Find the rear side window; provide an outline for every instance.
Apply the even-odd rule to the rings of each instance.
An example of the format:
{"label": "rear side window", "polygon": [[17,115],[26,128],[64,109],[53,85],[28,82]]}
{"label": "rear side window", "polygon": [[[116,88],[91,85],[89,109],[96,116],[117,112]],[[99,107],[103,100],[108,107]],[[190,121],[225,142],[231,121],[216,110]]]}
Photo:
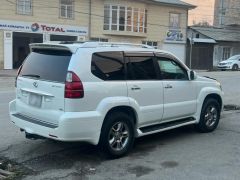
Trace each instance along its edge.
{"label": "rear side window", "polygon": [[92,55],[91,70],[92,74],[101,79],[104,80],[108,81],[113,80],[125,80],[125,74],[123,57],[123,53],[121,52],[98,52],[100,53],[95,53]]}
{"label": "rear side window", "polygon": [[157,79],[157,76],[154,65],[154,57],[149,56],[151,57],[128,57],[128,61],[130,61],[127,63],[128,71],[128,79],[135,80],[153,80]]}
{"label": "rear side window", "polygon": [[21,69],[20,76],[31,78],[35,78],[49,81],[60,82],[65,82],[69,64],[72,54],[71,52],[59,50],[34,50],[26,59],[23,64],[22,71]]}

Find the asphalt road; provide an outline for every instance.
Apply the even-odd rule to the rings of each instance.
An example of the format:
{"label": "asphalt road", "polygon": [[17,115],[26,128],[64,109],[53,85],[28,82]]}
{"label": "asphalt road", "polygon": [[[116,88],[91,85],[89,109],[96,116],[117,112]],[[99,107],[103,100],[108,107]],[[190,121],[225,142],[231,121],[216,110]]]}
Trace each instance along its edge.
{"label": "asphalt road", "polygon": [[[98,179],[102,180],[113,179],[149,179],[180,180],[178,179],[189,180],[196,179],[203,180],[207,179],[212,180],[230,180],[239,179],[240,175],[240,115],[240,111],[229,111],[223,113],[218,129],[214,133],[205,134],[197,133],[192,126],[182,128],[137,139],[134,147],[132,151],[128,156],[114,160],[106,160],[101,154],[96,147],[81,143],[66,143],[56,142],[49,140],[38,140],[34,141],[25,139],[23,134],[13,125],[9,122],[8,111],[8,102],[14,98],[14,93],[12,83],[7,84],[3,87],[4,78],[0,78],[0,157],[4,157],[16,162],[29,169],[29,175],[24,177],[24,179],[85,179]],[[240,72],[202,72],[201,75],[206,75],[217,78],[222,83],[225,94],[225,103],[240,105],[239,88]]]}

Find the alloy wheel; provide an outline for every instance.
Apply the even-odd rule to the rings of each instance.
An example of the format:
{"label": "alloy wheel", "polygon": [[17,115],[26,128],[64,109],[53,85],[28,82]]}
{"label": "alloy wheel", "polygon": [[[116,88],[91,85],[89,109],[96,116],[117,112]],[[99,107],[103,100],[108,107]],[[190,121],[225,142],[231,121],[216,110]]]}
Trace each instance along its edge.
{"label": "alloy wheel", "polygon": [[209,106],[206,110],[204,117],[205,119],[206,126],[211,127],[217,122],[218,114],[218,112],[215,106]]}
{"label": "alloy wheel", "polygon": [[124,149],[128,143],[129,139],[129,129],[127,125],[123,122],[118,122],[114,124],[110,130],[108,140],[110,147],[115,151],[120,151]]}

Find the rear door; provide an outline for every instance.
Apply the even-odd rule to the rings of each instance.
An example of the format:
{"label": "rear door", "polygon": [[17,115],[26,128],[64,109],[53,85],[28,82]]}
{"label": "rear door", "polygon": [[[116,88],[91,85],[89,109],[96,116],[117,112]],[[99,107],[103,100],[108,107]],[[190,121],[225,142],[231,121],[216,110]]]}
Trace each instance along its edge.
{"label": "rear door", "polygon": [[152,52],[142,53],[125,53],[125,57],[127,68],[127,77],[128,95],[131,104],[137,108],[139,113],[138,117],[139,119],[139,127],[157,123],[159,123],[162,118],[163,112],[163,86],[162,81],[159,80],[156,72],[156,68],[155,64],[154,55]]}
{"label": "rear door", "polygon": [[22,115],[40,120],[43,120],[51,124],[58,124],[57,120],[59,116],[63,113],[64,109],[64,95],[66,75],[68,70],[69,63],[72,55],[71,52],[60,50],[50,50],[36,49],[27,57],[23,65],[17,81],[17,94],[16,109],[18,113]]}

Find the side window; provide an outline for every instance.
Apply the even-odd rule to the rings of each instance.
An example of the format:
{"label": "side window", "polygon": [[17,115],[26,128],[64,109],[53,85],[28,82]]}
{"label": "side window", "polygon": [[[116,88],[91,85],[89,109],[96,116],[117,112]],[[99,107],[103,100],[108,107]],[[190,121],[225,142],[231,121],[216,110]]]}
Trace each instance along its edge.
{"label": "side window", "polygon": [[188,80],[188,75],[186,71],[178,64],[174,61],[170,59],[164,58],[159,58],[159,56],[157,61],[160,69],[161,77],[162,79],[173,80]]}
{"label": "side window", "polygon": [[121,52],[98,52],[100,53],[95,53],[92,55],[91,70],[92,74],[101,79],[106,81],[111,80],[125,80],[125,74],[123,57],[123,53]]}
{"label": "side window", "polygon": [[153,58],[155,57],[128,57],[128,59],[130,63],[127,63],[128,71],[128,78],[134,80],[152,80],[157,79],[157,75],[155,70]]}

